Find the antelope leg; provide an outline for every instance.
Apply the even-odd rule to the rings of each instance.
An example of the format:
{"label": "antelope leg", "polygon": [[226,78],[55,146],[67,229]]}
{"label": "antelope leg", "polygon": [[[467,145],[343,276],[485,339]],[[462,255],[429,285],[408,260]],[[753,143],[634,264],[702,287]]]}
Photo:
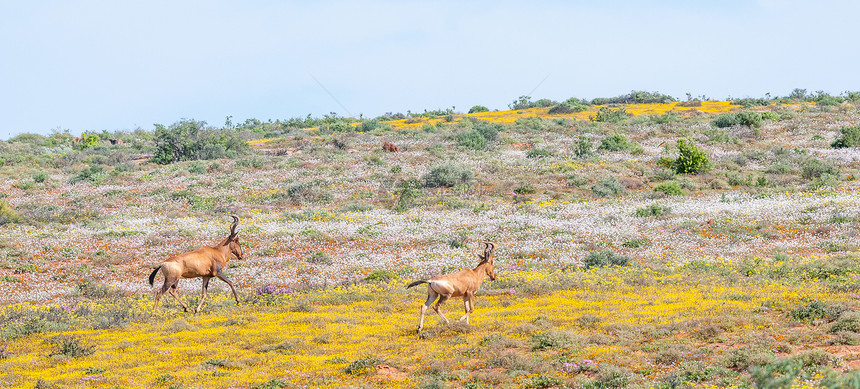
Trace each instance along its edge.
{"label": "antelope leg", "polygon": [[211,277],[203,277],[202,289],[200,302],[198,304],[195,310],[195,314],[199,312],[207,296],[208,286]]}

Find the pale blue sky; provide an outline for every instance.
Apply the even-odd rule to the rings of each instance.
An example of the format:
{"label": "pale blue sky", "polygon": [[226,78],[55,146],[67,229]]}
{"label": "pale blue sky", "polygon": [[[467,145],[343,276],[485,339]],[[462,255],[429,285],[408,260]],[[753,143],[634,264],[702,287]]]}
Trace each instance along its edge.
{"label": "pale blue sky", "polygon": [[855,24],[860,2],[846,1],[516,1],[176,1],[30,1],[0,0],[0,140],[22,132],[49,133],[55,129],[82,131],[153,129],[153,123],[170,124],[184,117],[221,125],[229,114],[236,123],[252,117],[263,120],[347,112],[314,81],[314,76],[354,115],[375,116],[388,112],[456,107],[461,112],[478,103],[497,110],[534,89],[532,98],[610,97],[636,90],[658,91],[683,99],[685,92],[717,98],[788,94],[795,87],[836,93],[860,89],[860,44]]}

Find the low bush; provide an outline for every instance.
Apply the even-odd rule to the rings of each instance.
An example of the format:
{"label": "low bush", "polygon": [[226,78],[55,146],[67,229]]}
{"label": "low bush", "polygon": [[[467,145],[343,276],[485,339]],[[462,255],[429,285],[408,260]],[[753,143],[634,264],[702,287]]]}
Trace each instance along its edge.
{"label": "low bush", "polygon": [[753,111],[741,111],[736,114],[737,120],[740,125],[744,125],[750,127],[759,127],[763,119],[761,113]]}
{"label": "low bush", "polygon": [[548,112],[550,114],[566,114],[585,111],[588,107],[585,103],[580,100],[576,98],[571,98],[551,108]]}
{"label": "low bush", "polygon": [[585,158],[591,155],[592,153],[593,146],[590,140],[586,137],[580,136],[574,145],[574,153],[577,158]]}
{"label": "low bush", "polygon": [[446,187],[453,187],[460,184],[467,184],[471,182],[474,175],[472,171],[467,168],[461,166],[452,161],[446,161],[431,168],[429,172],[423,176],[424,186],[429,188]]}
{"label": "low bush", "polygon": [[596,98],[592,99],[591,104],[595,105],[614,104],[641,104],[664,103],[671,103],[677,101],[674,97],[657,92],[637,91],[633,90],[628,94],[611,98]]}
{"label": "low bush", "polygon": [[101,165],[92,165],[87,168],[85,168],[78,172],[79,173],[70,179],[70,183],[89,182],[93,184],[98,184],[104,181],[108,176],[104,169]]}
{"label": "low bush", "polygon": [[712,122],[712,125],[719,128],[724,128],[733,126],[739,124],[738,118],[735,114],[727,113],[718,115]]}
{"label": "low bush", "polygon": [[328,254],[324,252],[319,251],[313,253],[307,260],[308,263],[322,265],[331,265],[333,262],[331,258]]}
{"label": "low bush", "polygon": [[286,195],[293,204],[300,205],[310,203],[325,203],[331,201],[331,196],[328,192],[324,190],[318,185],[314,183],[301,182],[290,185],[286,190]]}
{"label": "low bush", "polygon": [[860,333],[860,313],[856,312],[849,312],[844,314],[829,328],[828,332],[833,334],[843,332]]}
{"label": "low bush", "polygon": [[604,106],[599,109],[595,115],[589,115],[589,120],[596,122],[606,122],[617,123],[626,120],[629,116],[624,108],[612,109],[608,107]]}
{"label": "low bush", "polygon": [[553,155],[548,151],[544,149],[540,148],[532,148],[526,153],[526,157],[529,158],[540,158],[549,157]]}
{"label": "low bush", "polygon": [[599,147],[598,145],[598,150],[603,151],[609,151],[613,152],[618,151],[632,151],[638,148],[641,152],[641,146],[632,142],[628,140],[626,136],[622,134],[613,134],[615,135],[608,136],[602,139]]}
{"label": "low bush", "polygon": [[742,125],[750,127],[759,127],[764,119],[775,120],[779,120],[779,115],[768,112],[765,116],[761,113],[753,111],[742,111],[735,113],[726,113],[718,115],[712,122],[712,125],[719,128],[723,128],[738,125]]}
{"label": "low bush", "polygon": [[673,170],[679,174],[695,174],[705,170],[708,166],[708,158],[706,153],[694,144],[693,140],[678,139],[677,144],[679,155],[675,160],[667,157],[661,158],[658,162],[658,166],[662,166]]}
{"label": "low bush", "polygon": [[385,270],[375,270],[370,273],[365,277],[365,281],[376,282],[386,282],[391,280],[397,278],[397,275],[389,271]]}
{"label": "low bush", "polygon": [[671,182],[666,182],[658,184],[653,190],[656,192],[661,192],[666,195],[673,196],[684,195],[684,192],[681,187],[679,183],[674,181],[669,181]]}
{"label": "low bush", "polygon": [[487,140],[477,131],[470,131],[466,132],[461,132],[457,134],[457,144],[462,147],[473,150],[485,150],[487,146]]}
{"label": "low bush", "polygon": [[532,350],[545,350],[549,349],[564,350],[573,349],[580,345],[580,341],[576,335],[562,331],[549,331],[545,333],[537,334],[531,336]]}
{"label": "low bush", "polygon": [[813,158],[809,158],[802,163],[801,170],[801,176],[806,179],[811,179],[820,178],[824,175],[839,175],[839,169],[827,162]]}
{"label": "low bush", "polygon": [[837,139],[832,142],[831,147],[834,148],[843,148],[856,147],[860,146],[860,126],[852,126],[848,127],[844,127],[839,130],[841,134]]}
{"label": "low bush", "polygon": [[87,346],[81,343],[79,338],[72,336],[60,335],[46,341],[46,342],[55,346],[55,348],[51,355],[63,355],[67,357],[74,358],[91,355],[95,352],[95,345]]}
{"label": "low bush", "polygon": [[627,266],[629,263],[629,258],[618,254],[611,250],[606,250],[599,252],[590,252],[583,262],[585,270],[595,267],[616,266]]}
{"label": "low bush", "polygon": [[829,321],[835,320],[847,309],[841,305],[831,305],[815,300],[813,300],[806,304],[796,307],[789,312],[789,317],[796,321],[803,322],[812,322],[823,319]]}
{"label": "low bush", "polygon": [[377,365],[383,362],[380,358],[369,356],[368,357],[364,357],[351,362],[349,364],[345,369],[345,373],[352,375],[361,375],[375,370]]}
{"label": "low bush", "polygon": [[642,207],[635,210],[635,215],[641,217],[656,217],[661,216],[667,214],[671,212],[671,208],[657,204],[651,204],[650,206]]}
{"label": "low bush", "polygon": [[615,177],[610,177],[606,179],[601,181],[600,181],[595,185],[591,188],[595,196],[603,198],[606,197],[615,196],[625,193],[624,187]]}
{"label": "low bush", "polygon": [[167,127],[156,123],[155,138],[155,152],[150,161],[159,164],[167,164],[181,161],[194,160],[205,160],[223,158],[233,158],[250,150],[248,144],[238,136],[237,132],[230,130],[221,130],[207,129],[205,122],[189,120],[184,120]]}
{"label": "low bush", "polygon": [[517,187],[514,190],[515,193],[520,195],[524,195],[535,194],[536,190],[532,185],[528,184],[522,184]]}
{"label": "low bush", "polygon": [[4,200],[0,200],[0,225],[18,222],[20,219],[20,217],[16,211]]}
{"label": "low bush", "polygon": [[487,107],[479,105],[476,105],[472,107],[468,112],[470,114],[474,113],[489,112],[489,110]]}
{"label": "low bush", "polygon": [[398,181],[395,187],[394,193],[397,198],[397,203],[395,210],[399,212],[404,212],[413,206],[416,199],[417,199],[421,196],[423,185],[421,181],[415,178],[411,178]]}
{"label": "low bush", "polygon": [[46,171],[40,171],[33,176],[33,181],[37,183],[44,183],[49,177]]}

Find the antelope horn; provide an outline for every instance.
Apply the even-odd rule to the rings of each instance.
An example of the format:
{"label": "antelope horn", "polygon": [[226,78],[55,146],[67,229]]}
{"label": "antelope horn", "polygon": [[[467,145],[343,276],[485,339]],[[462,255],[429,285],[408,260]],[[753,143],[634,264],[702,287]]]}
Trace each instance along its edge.
{"label": "antelope horn", "polygon": [[[494,243],[490,242],[485,242],[485,243],[489,249],[489,252],[493,252],[494,250]],[[485,251],[487,250],[485,247]]]}
{"label": "antelope horn", "polygon": [[233,218],[233,222],[231,226],[230,233],[230,238],[234,237],[237,233],[236,231],[236,227],[237,227],[239,222],[239,218],[233,215],[230,216]]}

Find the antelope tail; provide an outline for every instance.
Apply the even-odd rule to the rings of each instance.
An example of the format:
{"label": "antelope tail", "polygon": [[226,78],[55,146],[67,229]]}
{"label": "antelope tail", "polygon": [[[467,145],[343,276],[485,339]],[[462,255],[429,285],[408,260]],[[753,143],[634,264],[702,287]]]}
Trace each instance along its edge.
{"label": "antelope tail", "polygon": [[150,287],[151,286],[152,286],[157,273],[161,267],[161,265],[159,265],[159,266],[155,268],[151,274],[150,274],[148,279]]}
{"label": "antelope tail", "polygon": [[429,284],[430,282],[426,280],[420,280],[413,282],[406,286],[407,289],[421,284],[423,283],[427,283]]}

